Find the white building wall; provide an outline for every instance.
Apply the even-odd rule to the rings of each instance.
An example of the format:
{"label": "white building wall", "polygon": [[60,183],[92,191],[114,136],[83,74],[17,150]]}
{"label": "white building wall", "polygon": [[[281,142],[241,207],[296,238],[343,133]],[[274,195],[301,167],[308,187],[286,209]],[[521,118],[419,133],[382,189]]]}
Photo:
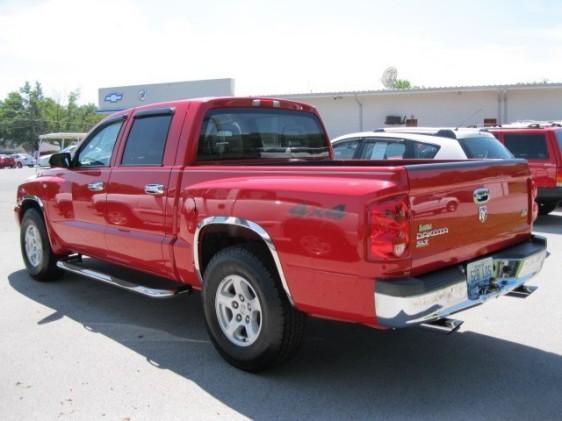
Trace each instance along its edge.
{"label": "white building wall", "polygon": [[[562,87],[552,87],[545,88],[523,88],[470,90],[463,89],[446,91],[383,92],[367,93],[358,93],[357,98],[352,94],[347,94],[328,96],[320,96],[316,94],[293,96],[286,97],[311,104],[318,109],[332,138],[347,133],[384,127],[385,118],[389,115],[405,116],[409,117],[413,115],[418,121],[418,126],[452,126],[483,125],[486,118],[495,118],[498,123],[505,123],[524,119],[547,120],[562,120]],[[362,103],[363,114],[361,119],[358,101]]]}
{"label": "white building wall", "polygon": [[488,92],[479,93],[469,92],[460,92],[458,93],[418,93],[410,95],[400,94],[389,96],[368,97],[364,102],[365,124],[365,129],[373,129],[377,127],[383,127],[386,116],[391,115],[405,116],[417,118],[419,126],[451,126],[483,124],[483,118],[497,118],[497,94]]}
{"label": "white building wall", "polygon": [[525,120],[529,119],[538,120],[562,120],[562,89],[553,89],[509,91],[507,97],[507,111],[508,121]]}
{"label": "white building wall", "polygon": [[[297,100],[313,104],[319,111],[331,137],[336,137],[347,133],[384,127],[385,118],[389,115],[405,116],[418,118],[418,126],[449,126],[483,124],[484,118],[498,118],[498,106],[497,93],[493,92],[476,93],[472,92],[462,92],[458,93],[432,93],[396,94],[384,95],[378,94],[353,97],[301,97]],[[362,102],[363,116],[361,120],[360,113],[361,108],[357,101]]]}
{"label": "white building wall", "polygon": [[355,99],[346,97],[335,100],[331,97],[327,98],[316,98],[309,100],[299,98],[298,101],[306,102],[316,107],[320,114],[328,132],[331,138],[336,137],[342,134],[359,131],[360,123],[359,107]]}

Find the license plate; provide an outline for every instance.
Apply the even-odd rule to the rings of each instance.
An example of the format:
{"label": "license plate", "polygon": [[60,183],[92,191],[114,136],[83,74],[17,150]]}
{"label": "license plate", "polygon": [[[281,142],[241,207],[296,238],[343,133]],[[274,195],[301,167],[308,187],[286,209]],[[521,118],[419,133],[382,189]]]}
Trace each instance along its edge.
{"label": "license plate", "polygon": [[484,286],[488,285],[490,280],[493,276],[493,258],[487,258],[476,261],[467,264],[466,271],[468,295],[470,299],[476,299],[480,296],[480,291]]}

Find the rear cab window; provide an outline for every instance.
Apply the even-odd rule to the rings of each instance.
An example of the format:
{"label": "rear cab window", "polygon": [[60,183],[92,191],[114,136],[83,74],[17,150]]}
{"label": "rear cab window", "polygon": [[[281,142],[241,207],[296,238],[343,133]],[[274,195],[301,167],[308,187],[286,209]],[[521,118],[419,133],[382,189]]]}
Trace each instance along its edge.
{"label": "rear cab window", "polygon": [[323,129],[317,117],[313,113],[276,109],[234,108],[212,109],[205,115],[199,138],[197,161],[254,160],[269,159],[273,160],[298,159],[329,159],[329,150]]}
{"label": "rear cab window", "polygon": [[469,159],[509,159],[513,158],[512,153],[493,136],[476,136],[474,137],[460,138],[458,140],[463,150]]}
{"label": "rear cab window", "polygon": [[517,158],[532,160],[545,160],[549,159],[548,149],[545,134],[543,133],[504,133],[504,144],[513,154]]}

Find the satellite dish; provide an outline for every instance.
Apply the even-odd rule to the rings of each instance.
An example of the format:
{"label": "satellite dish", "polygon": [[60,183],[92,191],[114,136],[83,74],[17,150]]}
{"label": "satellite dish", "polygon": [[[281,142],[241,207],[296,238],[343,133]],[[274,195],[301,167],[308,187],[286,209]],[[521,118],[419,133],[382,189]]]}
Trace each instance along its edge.
{"label": "satellite dish", "polygon": [[397,70],[395,67],[391,66],[391,67],[386,68],[383,73],[381,79],[381,81],[384,87],[388,89],[394,88],[394,85],[397,79]]}

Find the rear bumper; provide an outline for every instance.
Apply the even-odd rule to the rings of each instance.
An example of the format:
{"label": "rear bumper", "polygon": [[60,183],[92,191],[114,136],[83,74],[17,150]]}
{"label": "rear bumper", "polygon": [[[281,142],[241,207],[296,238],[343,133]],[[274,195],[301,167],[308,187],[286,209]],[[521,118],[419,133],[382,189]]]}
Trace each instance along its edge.
{"label": "rear bumper", "polygon": [[483,303],[490,299],[504,295],[522,285],[540,271],[547,255],[545,238],[533,236],[530,240],[484,257],[492,257],[494,262],[494,270],[496,277],[481,291],[476,299],[469,299],[464,264],[437,271],[415,278],[403,278],[391,280],[377,280],[375,290],[375,307],[378,323],[383,326],[394,328],[405,327],[436,320]]}
{"label": "rear bumper", "polygon": [[558,187],[542,188],[538,187],[538,193],[537,200],[539,201],[543,200],[556,201],[562,201],[562,187]]}

